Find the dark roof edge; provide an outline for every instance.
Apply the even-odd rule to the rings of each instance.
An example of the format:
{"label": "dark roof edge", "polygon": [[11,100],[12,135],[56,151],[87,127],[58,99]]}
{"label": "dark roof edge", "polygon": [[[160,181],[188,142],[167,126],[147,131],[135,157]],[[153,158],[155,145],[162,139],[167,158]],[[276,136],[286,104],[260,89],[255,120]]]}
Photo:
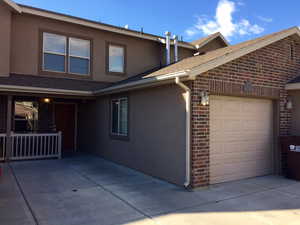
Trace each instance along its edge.
{"label": "dark roof edge", "polygon": [[[52,11],[31,6],[20,4],[17,5],[22,8],[22,13],[30,14],[43,17],[50,18],[50,14],[52,14],[51,20],[52,19],[54,19],[76,24],[97,29],[100,29],[125,35],[132,36],[139,38],[146,39],[159,42],[163,42],[164,38],[166,37],[151,34],[125,28],[108,24],[95,21],[66,14]],[[178,42],[179,46],[182,47],[191,49],[195,49],[195,46],[188,42],[180,41]],[[54,18],[55,16],[59,17],[61,18]]]}

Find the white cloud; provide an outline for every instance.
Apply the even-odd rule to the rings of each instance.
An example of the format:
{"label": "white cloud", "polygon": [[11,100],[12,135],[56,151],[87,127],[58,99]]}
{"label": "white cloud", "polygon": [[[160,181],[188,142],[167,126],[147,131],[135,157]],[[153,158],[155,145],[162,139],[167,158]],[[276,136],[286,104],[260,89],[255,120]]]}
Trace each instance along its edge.
{"label": "white cloud", "polygon": [[258,16],[257,17],[258,19],[264,22],[269,23],[273,22],[273,19],[268,17]]}
{"label": "white cloud", "polygon": [[229,39],[232,37],[237,35],[240,36],[255,34],[259,34],[263,32],[264,28],[256,24],[252,24],[248,19],[242,19],[236,22],[233,18],[233,15],[236,11],[236,4],[234,1],[226,0],[220,0],[217,6],[216,10],[216,14],[214,18],[210,19],[206,16],[197,17],[197,23],[193,26],[185,31],[186,35],[190,38],[200,33],[207,35],[217,32],[221,32],[225,37]]}

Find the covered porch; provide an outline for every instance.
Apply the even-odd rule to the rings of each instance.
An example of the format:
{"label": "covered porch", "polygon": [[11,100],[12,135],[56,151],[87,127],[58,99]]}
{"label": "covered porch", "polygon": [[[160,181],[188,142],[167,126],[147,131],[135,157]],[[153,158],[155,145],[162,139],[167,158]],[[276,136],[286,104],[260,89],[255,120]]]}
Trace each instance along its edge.
{"label": "covered porch", "polygon": [[2,127],[0,137],[0,146],[1,160],[25,160],[32,159],[55,158],[60,158],[64,156],[75,154],[77,150],[77,106],[82,102],[77,99],[70,99],[43,97],[31,96],[18,96],[1,96],[3,107],[7,109],[1,113]]}
{"label": "covered porch", "polygon": [[[84,105],[86,102],[95,99],[91,91],[84,91],[81,89],[88,89],[100,85],[99,82],[71,80],[52,78],[54,79],[39,77],[32,78],[26,75],[22,79],[30,80],[37,83],[41,86],[43,80],[46,86],[50,87],[55,84],[56,89],[52,88],[36,87],[29,87],[24,80],[21,84],[28,86],[0,85],[0,161],[9,160],[26,160],[35,159],[58,158],[75,154],[79,151],[77,146],[78,134],[78,107]],[[12,78],[0,78],[0,81],[10,81]],[[82,90],[73,90],[75,87]],[[17,82],[21,78],[17,76]],[[77,86],[83,84],[86,86]]]}

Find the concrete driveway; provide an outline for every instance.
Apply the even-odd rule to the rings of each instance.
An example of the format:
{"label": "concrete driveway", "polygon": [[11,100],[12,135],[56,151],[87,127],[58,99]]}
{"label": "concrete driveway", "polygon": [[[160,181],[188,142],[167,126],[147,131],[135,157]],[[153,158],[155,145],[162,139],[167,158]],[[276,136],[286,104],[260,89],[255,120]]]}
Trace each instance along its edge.
{"label": "concrete driveway", "polygon": [[0,223],[4,225],[30,225],[34,224],[45,225],[114,225],[119,224],[152,225],[156,224],[165,225],[183,225],[187,224],[208,225],[241,225],[274,225],[292,225],[300,224],[300,183],[280,177],[272,176],[262,177],[212,186],[208,189],[189,192],[181,188],[153,178],[119,165],[114,164],[97,157],[89,156],[83,156],[69,159],[11,163],[10,167],[4,164],[4,173],[0,180]]}

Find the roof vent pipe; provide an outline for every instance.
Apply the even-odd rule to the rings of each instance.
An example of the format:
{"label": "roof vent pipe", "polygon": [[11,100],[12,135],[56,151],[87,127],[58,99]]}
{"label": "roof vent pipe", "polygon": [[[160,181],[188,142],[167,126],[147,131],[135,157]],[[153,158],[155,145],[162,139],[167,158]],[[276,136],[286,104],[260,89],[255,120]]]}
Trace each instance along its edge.
{"label": "roof vent pipe", "polygon": [[174,61],[177,62],[178,62],[178,36],[176,35],[173,36],[174,42]]}
{"label": "roof vent pipe", "polygon": [[171,37],[171,33],[167,31],[166,33],[165,31],[166,39],[166,65],[169,65],[170,63],[170,45]]}

